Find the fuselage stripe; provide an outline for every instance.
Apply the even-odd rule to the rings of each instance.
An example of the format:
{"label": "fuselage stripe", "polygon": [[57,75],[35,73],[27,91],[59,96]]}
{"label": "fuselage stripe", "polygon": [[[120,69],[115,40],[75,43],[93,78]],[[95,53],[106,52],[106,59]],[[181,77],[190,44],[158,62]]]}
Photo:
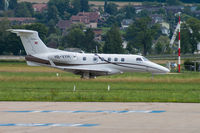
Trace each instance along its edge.
{"label": "fuselage stripe", "polygon": [[[75,66],[90,65],[99,65],[106,64],[110,64],[122,67],[135,69],[142,70],[144,69],[141,68],[137,68],[133,67],[134,65],[137,66],[142,66],[148,68],[157,69],[155,70],[163,71],[157,68],[145,65],[140,64],[126,63],[122,63],[110,62],[106,62],[105,60],[105,63],[101,63],[89,64],[70,64],[64,63],[54,62],[55,65],[60,66],[67,66],[65,67],[70,66]],[[50,62],[49,61],[44,59],[40,59],[40,58],[29,55],[25,56],[25,59],[28,61],[30,61],[43,64],[48,65],[50,65]],[[133,65],[131,66],[124,66],[126,65]]]}

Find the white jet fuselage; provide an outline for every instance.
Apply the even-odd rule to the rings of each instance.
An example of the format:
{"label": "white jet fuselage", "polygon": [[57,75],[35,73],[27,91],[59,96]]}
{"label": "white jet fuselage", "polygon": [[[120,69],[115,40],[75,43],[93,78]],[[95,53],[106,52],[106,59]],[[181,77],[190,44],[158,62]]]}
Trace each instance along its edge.
{"label": "white jet fuselage", "polygon": [[[67,71],[73,72],[73,73],[82,75],[82,77],[92,77],[106,75],[121,73],[128,72],[147,72],[159,74],[169,72],[169,70],[168,69],[164,67],[154,63],[139,55],[135,55],[113,54],[96,54],[80,53],[61,51],[59,52],[52,52],[44,54],[40,54],[33,56],[27,56],[26,59],[28,62],[28,64],[32,64],[43,65],[53,67]],[[38,58],[44,61],[35,60],[33,60]]]}
{"label": "white jet fuselage", "polygon": [[66,71],[72,72],[75,74],[81,75],[84,78],[93,78],[97,76],[108,75],[127,72],[148,72],[157,74],[161,74],[168,73],[169,71],[170,70],[162,66],[152,62],[148,60],[144,57],[139,55],[114,54],[101,54],[85,53],[71,52],[54,49],[46,47],[46,46],[38,36],[38,32],[29,30],[13,29],[12,29],[8,31],[10,31],[17,34],[21,39],[27,55],[25,58],[27,62],[28,65],[35,66],[45,66],[57,68]]}

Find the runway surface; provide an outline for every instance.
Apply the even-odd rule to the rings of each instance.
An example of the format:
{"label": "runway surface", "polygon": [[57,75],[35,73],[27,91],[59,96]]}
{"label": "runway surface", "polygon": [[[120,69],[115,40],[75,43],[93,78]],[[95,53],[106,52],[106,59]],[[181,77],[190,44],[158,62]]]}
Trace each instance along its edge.
{"label": "runway surface", "polygon": [[200,104],[190,103],[123,103],[81,102],[0,102],[0,133],[68,133],[103,133],[162,133],[195,133],[200,132]]}

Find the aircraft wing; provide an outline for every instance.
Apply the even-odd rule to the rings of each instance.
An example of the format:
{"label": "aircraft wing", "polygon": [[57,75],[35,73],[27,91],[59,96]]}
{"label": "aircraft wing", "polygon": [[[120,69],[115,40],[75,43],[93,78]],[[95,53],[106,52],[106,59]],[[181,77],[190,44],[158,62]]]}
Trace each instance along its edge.
{"label": "aircraft wing", "polygon": [[94,68],[90,68],[89,70],[89,68],[81,67],[77,66],[79,67],[66,67],[56,66],[56,67],[67,71],[67,70],[71,71],[69,70],[75,71],[79,70],[80,71],[90,71],[99,72],[103,72],[107,73],[111,72],[111,71],[107,69],[108,70],[104,69],[99,69],[95,68],[94,70]]}
{"label": "aircraft wing", "polygon": [[93,76],[97,76],[108,75],[112,74],[121,73],[119,70],[107,68],[105,66],[105,68],[93,66],[88,65],[80,66],[59,66],[55,65],[53,61],[50,58],[49,61],[52,67],[60,69],[65,71],[72,72],[75,74],[82,75],[84,73],[88,73]]}
{"label": "aircraft wing", "polygon": [[115,73],[119,73],[119,71],[117,70],[113,70],[105,68],[102,69],[101,67],[101,69],[99,68],[83,67],[81,66],[65,67],[59,66],[55,66],[55,68],[57,68],[61,69],[65,71],[72,72],[75,74],[88,73],[89,73],[95,76],[106,75],[114,74]]}

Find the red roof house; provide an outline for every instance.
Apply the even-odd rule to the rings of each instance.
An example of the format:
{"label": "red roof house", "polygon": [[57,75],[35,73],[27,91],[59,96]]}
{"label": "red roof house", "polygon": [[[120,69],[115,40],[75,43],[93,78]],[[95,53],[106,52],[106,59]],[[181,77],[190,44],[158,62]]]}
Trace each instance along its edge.
{"label": "red roof house", "polygon": [[33,4],[33,8],[35,12],[40,12],[40,13],[44,11],[44,10],[48,8],[47,5],[48,4],[44,4],[41,3],[37,4]]}

